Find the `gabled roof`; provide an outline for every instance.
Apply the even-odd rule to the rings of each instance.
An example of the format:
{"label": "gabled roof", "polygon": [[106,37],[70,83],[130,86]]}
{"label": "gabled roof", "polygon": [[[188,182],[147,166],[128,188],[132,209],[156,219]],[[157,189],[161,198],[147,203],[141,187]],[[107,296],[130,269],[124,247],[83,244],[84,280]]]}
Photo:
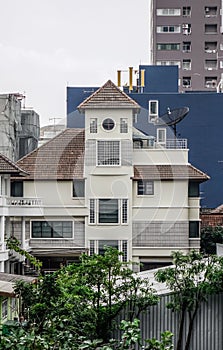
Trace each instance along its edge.
{"label": "gabled roof", "polygon": [[202,182],[209,180],[209,176],[198,169],[194,167],[190,164],[187,165],[140,165],[134,166],[134,175],[133,179],[136,180],[144,179],[161,180],[174,180],[187,179]]}
{"label": "gabled roof", "polygon": [[140,110],[140,106],[132,99],[126,94],[122,91],[110,80],[108,80],[105,84],[86,99],[77,107],[80,111],[87,109],[111,108],[115,108],[134,109]]}
{"label": "gabled roof", "polygon": [[0,174],[7,174],[19,176],[24,176],[28,174],[23,170],[11,160],[2,154],[0,154]]}
{"label": "gabled roof", "polygon": [[27,171],[30,175],[25,179],[30,180],[50,180],[54,179],[61,180],[70,180],[74,178],[83,178],[84,147],[84,129],[65,129],[65,130],[32,152],[20,159],[17,164]]}

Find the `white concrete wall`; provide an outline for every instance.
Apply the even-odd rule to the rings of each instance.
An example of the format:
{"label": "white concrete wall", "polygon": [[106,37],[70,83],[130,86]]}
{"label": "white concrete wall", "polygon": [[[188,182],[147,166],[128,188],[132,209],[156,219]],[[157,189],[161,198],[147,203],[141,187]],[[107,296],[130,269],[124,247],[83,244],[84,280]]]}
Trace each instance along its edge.
{"label": "white concrete wall", "polygon": [[171,164],[178,165],[187,164],[188,162],[188,150],[186,149],[164,149],[166,148],[156,149],[150,148],[148,149],[134,149],[133,154],[133,164],[136,165],[147,165],[166,164],[164,165]]}
{"label": "white concrete wall", "polygon": [[[91,139],[109,139],[111,138],[115,140],[115,138],[119,139],[132,139],[132,109],[95,109],[91,110],[85,110],[85,136],[86,140]],[[103,120],[107,118],[112,118],[115,122],[115,127],[111,131],[107,131],[103,129],[102,124]],[[128,118],[128,133],[120,133],[120,118]],[[98,122],[98,132],[94,134],[95,133],[90,133],[90,118],[97,118]]]}

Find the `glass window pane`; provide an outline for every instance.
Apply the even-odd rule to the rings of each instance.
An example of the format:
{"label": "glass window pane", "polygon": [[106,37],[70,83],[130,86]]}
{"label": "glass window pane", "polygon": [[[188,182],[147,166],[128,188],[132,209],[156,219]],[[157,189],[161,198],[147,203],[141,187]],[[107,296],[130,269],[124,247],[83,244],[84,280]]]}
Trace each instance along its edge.
{"label": "glass window pane", "polygon": [[100,240],[98,244],[98,251],[99,255],[104,255],[106,247],[112,247],[118,249],[118,241],[116,240]]}
{"label": "glass window pane", "polygon": [[83,197],[85,196],[85,182],[84,180],[74,179],[73,182],[73,197],[78,197],[76,198]]}
{"label": "glass window pane", "polygon": [[118,211],[118,199],[99,199],[99,223],[117,223],[119,222]]}

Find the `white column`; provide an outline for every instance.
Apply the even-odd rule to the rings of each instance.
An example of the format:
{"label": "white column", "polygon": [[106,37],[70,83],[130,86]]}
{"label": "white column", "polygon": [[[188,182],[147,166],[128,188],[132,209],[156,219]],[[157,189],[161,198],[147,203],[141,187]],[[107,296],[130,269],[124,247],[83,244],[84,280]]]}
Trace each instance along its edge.
{"label": "white column", "polygon": [[0,233],[1,237],[0,235],[0,239],[2,246],[2,250],[4,249],[5,233],[5,216],[1,216],[0,221]]}
{"label": "white column", "polygon": [[22,249],[25,249],[25,217],[22,217],[21,230],[21,245]]}
{"label": "white column", "polygon": [[4,261],[0,261],[0,272],[5,272],[4,269]]}

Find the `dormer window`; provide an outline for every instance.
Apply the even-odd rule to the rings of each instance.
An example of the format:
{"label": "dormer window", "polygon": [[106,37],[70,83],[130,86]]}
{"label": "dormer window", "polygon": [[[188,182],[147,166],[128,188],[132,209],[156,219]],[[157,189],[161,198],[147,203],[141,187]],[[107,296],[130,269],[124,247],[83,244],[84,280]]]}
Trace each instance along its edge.
{"label": "dormer window", "polygon": [[115,122],[110,118],[107,118],[103,121],[102,125],[104,129],[104,130],[108,131],[112,130],[115,126]]}

